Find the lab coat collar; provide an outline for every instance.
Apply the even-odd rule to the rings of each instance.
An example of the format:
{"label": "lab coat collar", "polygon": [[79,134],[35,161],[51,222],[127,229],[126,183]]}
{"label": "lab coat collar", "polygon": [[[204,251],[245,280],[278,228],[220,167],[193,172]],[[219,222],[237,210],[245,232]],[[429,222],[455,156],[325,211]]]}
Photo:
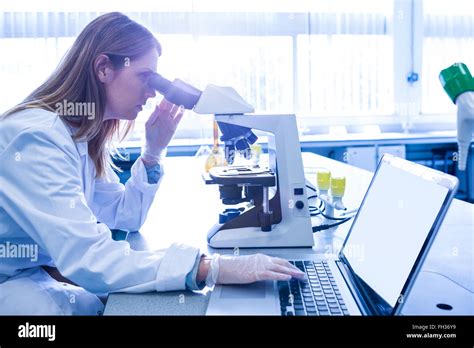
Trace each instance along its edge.
{"label": "lab coat collar", "polygon": [[76,142],[76,145],[79,153],[81,157],[86,156],[88,153],[88,145],[87,141],[83,141],[85,142]]}
{"label": "lab coat collar", "polygon": [[[75,141],[76,146],[79,154],[81,158],[82,157],[88,155],[88,145],[87,141]],[[77,131],[77,127],[73,127],[65,122],[64,121],[64,125],[65,125],[67,130],[71,136],[72,137],[75,133]]]}

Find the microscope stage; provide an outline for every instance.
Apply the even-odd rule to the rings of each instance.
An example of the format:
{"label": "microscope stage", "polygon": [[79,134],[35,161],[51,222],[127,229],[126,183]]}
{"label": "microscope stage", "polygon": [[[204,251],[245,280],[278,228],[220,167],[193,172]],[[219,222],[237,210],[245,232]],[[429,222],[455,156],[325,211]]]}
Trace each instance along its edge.
{"label": "microscope stage", "polygon": [[272,171],[258,166],[227,166],[225,167],[215,167],[210,170],[209,174],[214,184],[225,185],[237,185],[241,184],[254,185],[259,185],[269,187],[275,186],[275,176]]}

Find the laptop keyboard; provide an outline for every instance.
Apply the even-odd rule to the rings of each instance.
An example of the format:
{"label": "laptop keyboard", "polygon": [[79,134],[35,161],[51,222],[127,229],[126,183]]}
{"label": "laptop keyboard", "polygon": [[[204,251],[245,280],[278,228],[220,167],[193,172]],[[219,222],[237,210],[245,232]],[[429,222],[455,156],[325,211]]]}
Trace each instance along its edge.
{"label": "laptop keyboard", "polygon": [[314,316],[319,315],[323,316],[336,315],[350,315],[330,270],[327,261],[288,261],[306,274],[306,278],[302,280],[292,279],[289,281],[277,281],[280,299],[281,313],[284,316]]}

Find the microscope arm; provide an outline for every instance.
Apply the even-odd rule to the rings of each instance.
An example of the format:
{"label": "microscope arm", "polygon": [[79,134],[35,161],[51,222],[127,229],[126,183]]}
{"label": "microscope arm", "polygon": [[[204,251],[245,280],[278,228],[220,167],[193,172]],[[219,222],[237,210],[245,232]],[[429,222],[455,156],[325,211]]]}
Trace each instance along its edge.
{"label": "microscope arm", "polygon": [[458,166],[459,170],[465,170],[466,166],[469,148],[474,128],[474,80],[469,70],[465,64],[461,63],[456,63],[440,72],[439,77],[441,83],[444,89],[450,98],[457,106],[457,127],[458,147],[459,151],[458,158]]}
{"label": "microscope arm", "polygon": [[464,93],[457,97],[456,102],[457,108],[457,131],[459,155],[458,161],[458,165],[460,170],[465,170],[467,161],[469,148],[471,143],[474,131],[474,92],[470,91]]}

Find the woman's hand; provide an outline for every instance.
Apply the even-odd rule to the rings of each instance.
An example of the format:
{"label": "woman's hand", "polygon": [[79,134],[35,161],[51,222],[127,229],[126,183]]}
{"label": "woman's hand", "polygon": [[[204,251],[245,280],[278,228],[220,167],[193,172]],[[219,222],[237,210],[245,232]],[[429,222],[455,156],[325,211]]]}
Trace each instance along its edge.
{"label": "woman's hand", "polygon": [[246,283],[250,283],[263,280],[289,280],[293,277],[303,279],[304,273],[284,259],[272,257],[262,254],[255,254],[253,255],[232,257],[226,256],[221,256],[219,260],[219,271],[216,284]]}
{"label": "woman's hand", "polygon": [[184,107],[175,105],[169,102],[165,99],[163,99],[150,116],[145,125],[146,141],[144,150],[142,154],[142,158],[146,162],[158,161],[162,153],[168,145],[175,133],[178,125],[184,114]]}
{"label": "woman's hand", "polygon": [[215,255],[210,262],[206,259],[202,260],[203,266],[207,263],[205,268],[208,274],[207,283],[211,285],[216,284],[240,284],[251,283],[263,280],[290,280],[292,277],[300,279],[304,278],[305,274],[286,260],[276,257],[272,257],[262,254],[255,254],[244,256],[227,256]]}

